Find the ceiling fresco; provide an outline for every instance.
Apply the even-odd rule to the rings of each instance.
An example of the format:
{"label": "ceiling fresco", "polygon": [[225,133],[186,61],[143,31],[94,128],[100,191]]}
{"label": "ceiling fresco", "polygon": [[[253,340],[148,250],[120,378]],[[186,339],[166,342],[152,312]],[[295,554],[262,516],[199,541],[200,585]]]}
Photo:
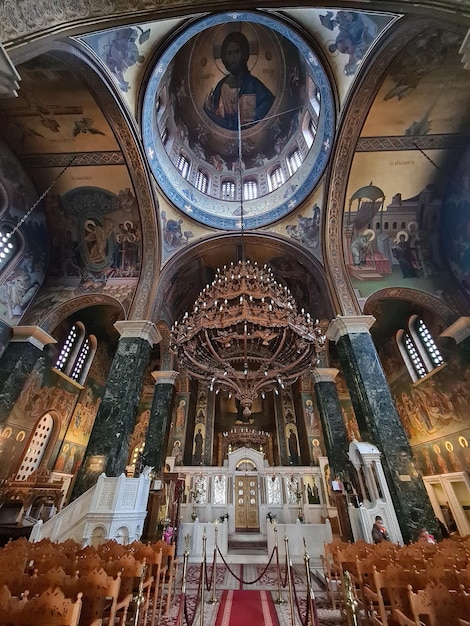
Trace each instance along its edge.
{"label": "ceiling fresco", "polygon": [[[21,86],[19,99],[0,102],[4,122],[0,134],[22,159],[40,193],[67,167],[45,202],[53,248],[46,283],[30,320],[46,316],[51,302],[59,306],[72,296],[102,294],[115,298],[130,311],[146,253],[158,268],[170,264],[203,241],[206,247],[212,237],[241,230],[241,203],[201,193],[181,177],[174,166],[176,153],[184,147],[196,165],[217,177],[233,177],[238,191],[241,179],[251,174],[266,176],[281,159],[287,158],[292,142],[305,140],[305,125],[292,110],[315,111],[315,93],[319,94],[319,136],[305,148],[303,166],[273,193],[261,185],[259,200],[243,202],[244,228],[270,234],[328,265],[328,212],[330,152],[337,149],[335,131],[350,122],[345,105],[360,87],[374,92],[369,111],[361,111],[361,132],[350,167],[344,174],[344,223],[340,226],[344,263],[360,308],[374,292],[388,288],[420,290],[436,295],[449,292],[456,279],[467,284],[466,247],[463,235],[448,230],[449,246],[438,236],[448,173],[464,150],[469,119],[470,72],[465,70],[458,52],[466,29],[437,22],[403,44],[376,85],[371,78],[376,58],[387,48],[387,39],[410,19],[385,13],[303,8],[286,10],[276,16],[273,11],[125,24],[72,39],[81,59],[51,53],[20,64]],[[214,97],[229,73],[222,59],[222,43],[230,32],[241,32],[249,42],[248,71],[269,93],[267,110],[250,115],[250,100],[246,101],[248,120],[241,128],[242,161],[238,156],[239,132],[217,112]],[[154,200],[145,222],[134,175],[142,173],[142,163],[128,156],[118,130],[127,124],[123,109],[142,125],[143,143],[135,133],[135,153],[146,151],[156,181],[149,191]],[[373,185],[384,193],[381,207],[365,198],[349,203],[358,189]],[[110,83],[105,88],[98,72],[94,84],[85,73],[83,60],[89,54],[91,69],[101,62]],[[175,135],[173,143],[163,146],[160,136],[164,116]],[[145,274],[144,294],[157,290],[158,270]],[[254,256],[270,259],[280,256],[260,242]],[[113,94],[117,113],[102,105],[104,94]],[[370,215],[365,223],[355,219],[362,203]],[[155,246],[147,249],[145,241],[153,231]],[[93,204],[92,195],[113,201]],[[461,208],[460,226],[465,224],[465,210]],[[194,288],[197,293],[203,285],[201,276]],[[446,264],[445,255],[451,255],[451,268]],[[400,253],[400,233],[405,240]]]}
{"label": "ceiling fresco", "polygon": [[[214,15],[190,26],[168,47],[153,69],[143,101],[142,122],[144,144],[151,168],[160,186],[171,201],[194,219],[210,226],[232,230],[240,229],[240,217],[243,210],[244,226],[254,228],[279,219],[300,204],[317,182],[327,162],[334,132],[334,110],[330,84],[318,58],[303,39],[281,22],[259,13]],[[288,167],[281,165],[297,150],[301,164],[287,174]],[[239,189],[242,184],[257,184],[257,192],[247,193]],[[276,168],[283,177],[279,184],[273,184],[270,175]],[[203,189],[199,184],[200,175],[207,180]],[[224,192],[224,184],[234,188],[232,193]],[[235,62],[229,57],[233,54],[243,57]],[[243,208],[239,196],[243,194]]]}

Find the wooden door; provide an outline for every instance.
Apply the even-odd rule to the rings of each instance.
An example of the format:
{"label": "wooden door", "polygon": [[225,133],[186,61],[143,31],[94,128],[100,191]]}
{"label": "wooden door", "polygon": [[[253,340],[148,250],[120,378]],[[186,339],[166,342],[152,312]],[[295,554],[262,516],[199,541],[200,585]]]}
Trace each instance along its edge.
{"label": "wooden door", "polygon": [[259,513],[258,490],[258,480],[257,476],[235,476],[235,529],[238,531],[259,531]]}

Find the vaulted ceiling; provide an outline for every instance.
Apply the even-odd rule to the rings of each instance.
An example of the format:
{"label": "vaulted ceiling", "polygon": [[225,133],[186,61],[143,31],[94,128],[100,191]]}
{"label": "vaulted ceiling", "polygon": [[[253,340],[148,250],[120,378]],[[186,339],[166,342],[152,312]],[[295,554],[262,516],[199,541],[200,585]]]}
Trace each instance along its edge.
{"label": "vaulted ceiling", "polygon": [[[450,174],[455,173],[467,145],[470,113],[470,71],[465,69],[459,51],[470,23],[467,2],[337,2],[333,6],[277,8],[275,3],[260,2],[258,15],[278,20],[312,47],[331,85],[334,126],[326,142],[327,158],[318,175],[290,210],[244,232],[194,219],[195,214],[172,200],[154,174],[145,143],[145,94],[158,67],[158,58],[187,27],[198,23],[211,9],[233,11],[230,3],[182,2],[156,8],[143,1],[109,2],[73,7],[66,3],[46,12],[41,2],[3,5],[0,36],[22,79],[18,98],[0,101],[1,137],[16,155],[40,194],[53,184],[44,201],[50,244],[49,258],[44,261],[44,286],[26,319],[53,329],[63,318],[86,306],[104,305],[115,310],[109,319],[124,316],[171,323],[188,308],[219,266],[239,257],[242,245],[251,259],[270,263],[305,308],[318,317],[360,313],[372,295],[382,291],[384,299],[405,288],[401,275],[386,272],[364,279],[352,260],[346,225],[355,225],[354,237],[360,232],[358,203],[349,201],[357,190],[373,184],[384,192],[381,232],[387,211],[393,236],[419,219],[420,206],[433,207],[433,192],[442,201]],[[434,278],[421,276],[405,285],[424,294],[423,306],[433,308],[445,320],[452,314],[434,297],[460,278],[454,273],[435,273]],[[377,231],[374,244],[378,262],[386,254]],[[32,202],[17,189],[17,210]],[[378,218],[375,209],[364,224],[371,226]],[[108,243],[101,248],[97,228]],[[369,313],[381,308],[370,305]]]}

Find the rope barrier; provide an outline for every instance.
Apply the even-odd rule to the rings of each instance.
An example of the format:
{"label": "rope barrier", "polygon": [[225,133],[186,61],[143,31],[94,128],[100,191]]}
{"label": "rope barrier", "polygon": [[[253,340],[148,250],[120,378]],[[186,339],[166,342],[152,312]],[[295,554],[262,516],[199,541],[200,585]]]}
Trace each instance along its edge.
{"label": "rope barrier", "polygon": [[[304,560],[306,572],[306,606],[305,615],[303,616],[300,602],[295,583],[294,573],[290,559],[287,534],[284,538],[286,551],[285,572],[285,577],[283,582],[279,558],[279,554],[277,542],[277,534],[275,534],[275,545],[272,551],[268,562],[258,577],[250,581],[246,580],[235,573],[225,559],[217,544],[216,538],[210,575],[208,576],[206,557],[206,541],[207,537],[204,530],[203,539],[203,556],[200,566],[200,572],[196,597],[197,601],[191,616],[188,608],[186,592],[186,575],[189,552],[188,548],[189,535],[186,539],[186,547],[184,555],[183,577],[180,604],[176,622],[176,626],[183,626],[184,620],[188,626],[193,626],[198,608],[200,607],[200,626],[203,626],[204,612],[204,592],[212,590],[212,596],[207,602],[216,603],[215,590],[217,552],[220,556],[223,564],[230,574],[240,583],[244,585],[253,585],[259,582],[266,573],[276,555],[276,565],[278,585],[278,598],[275,603],[281,604],[286,602],[281,595],[281,586],[288,589],[290,610],[291,626],[295,626],[295,612],[297,613],[301,626],[320,626],[318,616],[314,591],[311,582],[311,575],[309,563],[310,558],[307,552],[304,537]],[[348,626],[356,626],[354,608],[351,605],[348,617]]]}
{"label": "rope barrier", "polygon": [[255,584],[265,575],[270,565],[274,555],[276,549],[274,547],[267,565],[262,572],[257,578],[252,581],[247,581],[237,576],[229,566],[219,548],[218,550],[219,554],[225,566],[229,572],[237,581],[242,583],[246,585],[250,585]]}

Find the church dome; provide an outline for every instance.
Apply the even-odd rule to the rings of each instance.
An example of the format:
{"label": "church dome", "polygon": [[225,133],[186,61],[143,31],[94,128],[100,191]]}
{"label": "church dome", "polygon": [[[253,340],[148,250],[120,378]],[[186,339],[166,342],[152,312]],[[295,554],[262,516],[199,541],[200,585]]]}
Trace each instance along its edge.
{"label": "church dome", "polygon": [[181,210],[205,225],[230,230],[239,230],[242,209],[246,228],[255,228],[278,220],[294,209],[309,195],[321,176],[328,159],[334,131],[334,106],[330,83],[318,57],[306,41],[294,30],[279,20],[260,13],[247,12],[215,15],[193,23],[169,44],[154,66],[143,100],[142,119],[143,136],[147,157],[156,180],[168,198]]}

